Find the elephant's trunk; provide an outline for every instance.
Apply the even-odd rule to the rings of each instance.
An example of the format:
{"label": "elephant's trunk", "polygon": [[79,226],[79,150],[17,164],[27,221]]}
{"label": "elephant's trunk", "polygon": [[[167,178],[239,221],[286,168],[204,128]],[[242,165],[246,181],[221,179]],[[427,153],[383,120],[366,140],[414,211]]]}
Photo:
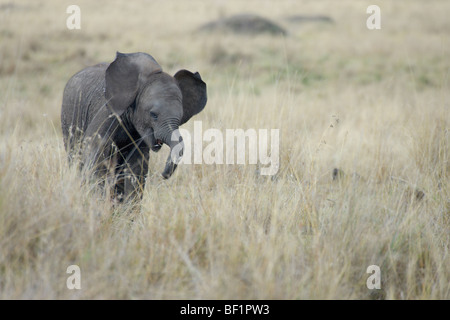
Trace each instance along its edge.
{"label": "elephant's trunk", "polygon": [[162,174],[163,178],[167,179],[171,177],[183,155],[184,147],[184,143],[178,129],[174,130],[169,141],[164,141],[170,148],[170,153],[167,159],[165,168]]}

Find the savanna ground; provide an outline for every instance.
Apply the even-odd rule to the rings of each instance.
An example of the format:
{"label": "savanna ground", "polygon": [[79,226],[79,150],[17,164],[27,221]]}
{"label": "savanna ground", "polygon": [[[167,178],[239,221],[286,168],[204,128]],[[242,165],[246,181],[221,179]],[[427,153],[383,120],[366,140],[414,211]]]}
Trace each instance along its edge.
{"label": "savanna ground", "polygon": [[[450,1],[376,1],[381,8],[382,30],[369,31],[366,27],[368,1],[95,1],[0,1],[0,298],[93,299],[121,298],[180,299],[450,299],[450,185],[449,97],[450,39]],[[86,66],[115,59],[115,52],[150,52],[171,75],[182,68],[200,72],[208,87],[208,103],[204,111],[193,119],[202,121],[203,129],[280,128],[280,169],[275,178],[258,176],[256,165],[182,165],[168,182],[159,177],[169,148],[151,154],[151,168],[142,203],[114,208],[88,185],[83,185],[75,169],[67,167],[59,120],[63,87],[72,74]],[[195,33],[196,29],[208,21],[238,13],[256,13],[277,22],[289,32],[286,36]],[[294,14],[318,14],[330,16],[335,23],[291,23],[284,18]],[[66,29],[66,7],[72,3],[81,7],[81,30]],[[66,289],[67,269],[71,264],[81,267],[81,290]],[[379,265],[381,272],[381,290],[369,290],[366,285],[368,265]],[[333,167],[344,171],[332,179]],[[183,128],[193,130],[192,120]]]}

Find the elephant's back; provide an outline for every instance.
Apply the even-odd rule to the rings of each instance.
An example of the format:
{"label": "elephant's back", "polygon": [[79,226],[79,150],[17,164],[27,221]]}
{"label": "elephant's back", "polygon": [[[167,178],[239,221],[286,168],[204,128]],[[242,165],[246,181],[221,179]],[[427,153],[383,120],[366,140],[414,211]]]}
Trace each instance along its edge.
{"label": "elephant's back", "polygon": [[77,142],[82,139],[84,133],[95,115],[106,102],[104,95],[105,72],[109,64],[105,63],[101,63],[93,66],[88,67],[80,71],[71,77],[67,83],[64,90],[61,113],[61,125],[66,149],[71,150]]}

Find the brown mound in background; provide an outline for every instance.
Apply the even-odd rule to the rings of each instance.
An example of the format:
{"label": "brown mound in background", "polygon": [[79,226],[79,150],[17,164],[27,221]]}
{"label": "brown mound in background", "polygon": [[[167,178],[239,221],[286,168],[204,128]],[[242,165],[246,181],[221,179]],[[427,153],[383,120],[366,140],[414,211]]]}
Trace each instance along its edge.
{"label": "brown mound in background", "polygon": [[327,16],[321,15],[293,15],[285,17],[285,20],[292,23],[308,23],[312,22],[323,23],[334,23],[333,19]]}
{"label": "brown mound in background", "polygon": [[240,14],[210,22],[202,26],[197,30],[203,32],[228,32],[236,34],[242,34],[255,35],[260,34],[283,35],[288,35],[285,29],[273,22],[263,17],[251,14]]}

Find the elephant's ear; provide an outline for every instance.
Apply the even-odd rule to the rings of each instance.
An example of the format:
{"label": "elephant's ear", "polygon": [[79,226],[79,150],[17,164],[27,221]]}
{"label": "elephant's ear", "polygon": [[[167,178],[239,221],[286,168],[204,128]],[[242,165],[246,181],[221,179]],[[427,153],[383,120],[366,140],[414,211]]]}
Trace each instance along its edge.
{"label": "elephant's ear", "polygon": [[139,90],[148,79],[151,74],[162,72],[162,69],[153,57],[145,53],[135,53],[125,54],[117,52],[115,60],[108,67],[105,74],[105,96],[112,110],[119,115],[123,113],[134,101]]}
{"label": "elephant's ear", "polygon": [[207,100],[207,90],[205,82],[203,82],[199,73],[197,71],[195,74],[187,70],[180,70],[173,76],[177,81],[182,93],[183,109],[183,116],[180,124],[184,124],[193,116],[197,114],[203,110],[206,104]]}

